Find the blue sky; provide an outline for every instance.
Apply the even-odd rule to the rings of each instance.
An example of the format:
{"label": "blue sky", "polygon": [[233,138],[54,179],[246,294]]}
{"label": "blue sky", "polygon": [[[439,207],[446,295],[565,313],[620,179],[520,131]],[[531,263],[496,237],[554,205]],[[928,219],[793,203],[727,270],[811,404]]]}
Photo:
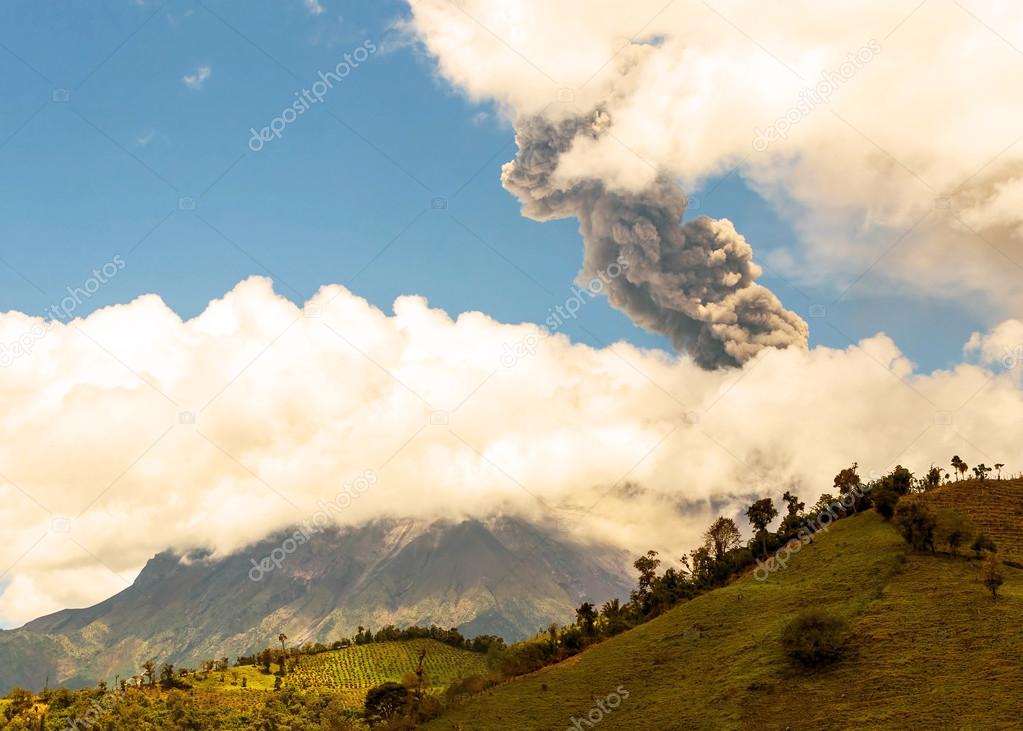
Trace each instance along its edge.
{"label": "blue sky", "polygon": [[[247,2],[30,2],[18,0],[0,6],[0,185],[4,214],[0,220],[0,309],[40,314],[116,255],[125,259],[125,269],[78,309],[76,315],[154,291],[186,318],[251,274],[270,275],[280,294],[301,302],[324,283],[341,282],[387,312],[397,295],[416,293],[452,314],[479,309],[500,321],[542,321],[550,308],[567,299],[583,251],[574,220],[540,224],[521,218],[516,200],[499,186],[500,165],[514,155],[513,133],[488,107],[472,104],[435,78],[429,58],[401,42],[391,25],[405,10],[399,1],[282,0]],[[980,324],[954,306],[850,292],[834,305],[838,292],[828,287],[795,289],[768,270],[762,281],[790,308],[810,320],[812,343],[839,347],[884,329],[925,371],[958,361],[962,344]],[[760,258],[795,235],[737,176],[711,181],[696,193],[702,214],[731,218],[752,243]],[[251,129],[267,126],[306,88],[368,40],[379,49],[257,152],[250,148]],[[635,328],[627,318],[597,299],[563,329],[574,339],[596,344],[624,338],[640,345],[665,348],[665,340]],[[811,304],[827,304],[827,319],[809,318]]]}

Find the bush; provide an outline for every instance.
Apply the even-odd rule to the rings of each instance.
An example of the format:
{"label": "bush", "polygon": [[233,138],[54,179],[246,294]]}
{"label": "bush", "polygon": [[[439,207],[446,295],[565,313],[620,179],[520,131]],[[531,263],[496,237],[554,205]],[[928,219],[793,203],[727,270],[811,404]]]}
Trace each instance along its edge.
{"label": "bush", "polygon": [[806,667],[817,667],[837,661],[842,655],[847,633],[847,623],[843,619],[832,616],[819,609],[810,609],[802,612],[786,626],[782,634],[782,644],[787,656]]}
{"label": "bush", "polygon": [[936,527],[936,518],[929,508],[917,501],[908,502],[902,501],[898,505],[895,512],[894,524],[909,544],[917,551],[935,550],[934,541],[934,535]]}
{"label": "bush", "polygon": [[984,552],[993,552],[997,551],[997,547],[994,541],[984,533],[979,533],[973,543],[971,547],[975,554],[975,556],[979,558]]}
{"label": "bush", "polygon": [[873,492],[873,500],[875,509],[886,521],[891,520],[895,513],[896,507],[900,499],[900,495],[895,490],[888,488],[881,488]]}
{"label": "bush", "polygon": [[951,555],[956,558],[961,546],[968,544],[975,534],[975,530],[972,524],[959,512],[946,510],[939,513],[937,521],[937,536],[940,543],[947,546]]}

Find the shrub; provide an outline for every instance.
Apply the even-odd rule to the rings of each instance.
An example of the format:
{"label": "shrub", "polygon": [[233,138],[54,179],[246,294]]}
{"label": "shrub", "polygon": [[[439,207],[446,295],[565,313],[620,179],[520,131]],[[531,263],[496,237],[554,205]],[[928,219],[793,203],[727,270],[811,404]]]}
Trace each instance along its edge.
{"label": "shrub", "polygon": [[955,511],[943,511],[938,515],[937,526],[937,537],[940,542],[948,546],[950,554],[955,558],[958,554],[959,548],[970,541],[974,534],[974,527],[962,514]]}
{"label": "shrub", "polygon": [[934,552],[934,535],[936,527],[936,518],[929,508],[917,501],[907,502],[903,501],[898,504],[895,513],[894,523],[907,542],[917,551],[929,550]]}
{"label": "shrub", "polygon": [[981,579],[985,585],[992,594],[993,599],[997,599],[997,594],[998,590],[1005,581],[1000,569],[1000,562],[996,553],[992,552],[988,552],[981,568]]}
{"label": "shrub", "polygon": [[978,559],[985,551],[994,552],[998,549],[994,541],[984,533],[979,533],[976,537],[971,547]]}
{"label": "shrub", "polygon": [[819,609],[810,609],[802,612],[784,628],[782,635],[782,644],[787,656],[806,667],[817,667],[837,661],[842,654],[847,632],[847,623],[843,619],[832,616]]}
{"label": "shrub", "polygon": [[410,700],[410,692],[406,687],[398,683],[388,682],[372,688],[368,691],[365,702],[365,712],[367,720],[371,726],[384,722],[393,718],[404,711]]}
{"label": "shrub", "polygon": [[891,520],[895,513],[896,507],[900,499],[900,495],[895,490],[888,488],[882,488],[875,491],[873,495],[873,500],[875,509],[886,521]]}

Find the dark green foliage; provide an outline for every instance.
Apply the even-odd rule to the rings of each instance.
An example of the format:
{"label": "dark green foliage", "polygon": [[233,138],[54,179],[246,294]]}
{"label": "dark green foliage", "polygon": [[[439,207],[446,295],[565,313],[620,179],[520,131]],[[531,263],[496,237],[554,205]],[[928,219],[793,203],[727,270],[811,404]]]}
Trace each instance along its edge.
{"label": "dark green foliage", "polygon": [[880,488],[873,491],[872,495],[875,510],[887,521],[892,519],[895,513],[896,507],[900,499],[900,495],[895,490],[887,488]]}
{"label": "dark green foliage", "polygon": [[366,719],[372,726],[393,719],[407,709],[411,695],[409,690],[404,686],[398,683],[388,682],[371,689],[367,694],[365,703]]}
{"label": "dark green foliage", "polygon": [[926,506],[917,501],[910,502],[900,502],[896,509],[894,523],[896,527],[910,545],[917,551],[935,551],[934,537],[936,526],[936,519],[933,512]]}
{"label": "dark green foliage", "polygon": [[820,609],[809,609],[802,612],[783,629],[782,642],[786,655],[805,667],[819,667],[834,662],[841,658],[847,634],[847,623],[842,619],[830,615]]}
{"label": "dark green foliage", "polygon": [[777,517],[778,513],[771,498],[764,498],[751,504],[747,510],[747,517],[750,523],[758,532],[758,536],[761,542],[763,556],[767,554],[767,526]]}

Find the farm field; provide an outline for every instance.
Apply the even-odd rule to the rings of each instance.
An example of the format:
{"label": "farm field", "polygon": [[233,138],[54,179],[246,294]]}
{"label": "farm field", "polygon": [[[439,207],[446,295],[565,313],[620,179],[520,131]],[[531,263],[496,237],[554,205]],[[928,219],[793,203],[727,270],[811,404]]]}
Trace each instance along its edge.
{"label": "farm field", "polygon": [[400,682],[405,675],[416,670],[420,650],[427,650],[424,664],[429,688],[434,691],[442,690],[459,678],[487,672],[485,657],[481,654],[461,649],[430,639],[374,643],[301,657],[297,669],[284,678],[284,686],[302,689],[331,689],[339,692],[352,707],[361,707],[370,688],[388,681]]}
{"label": "farm field", "polygon": [[995,541],[1003,557],[1023,562],[1023,479],[1005,480],[989,479],[983,481],[967,480],[949,483],[915,498],[923,501],[933,508],[955,510],[966,516],[978,530],[984,532]]}

